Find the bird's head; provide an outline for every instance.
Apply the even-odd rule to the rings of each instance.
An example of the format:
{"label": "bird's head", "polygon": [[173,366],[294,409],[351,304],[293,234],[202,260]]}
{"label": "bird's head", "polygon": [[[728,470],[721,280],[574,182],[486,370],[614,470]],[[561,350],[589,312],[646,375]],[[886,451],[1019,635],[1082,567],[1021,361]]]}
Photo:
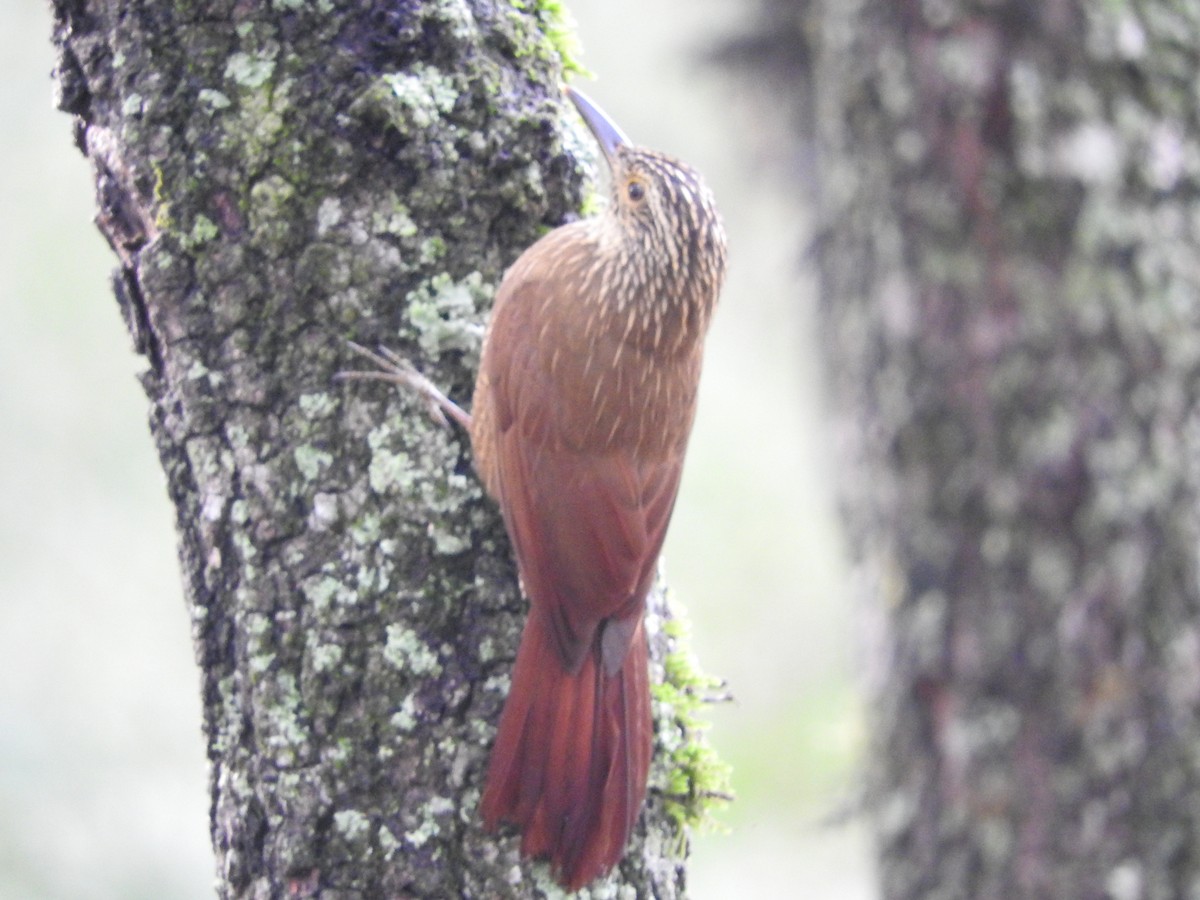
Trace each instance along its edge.
{"label": "bird's head", "polygon": [[694,286],[715,294],[723,280],[726,250],[724,229],[710,191],[694,168],[665,154],[633,145],[611,118],[581,92],[569,87],[565,90],[595,137],[611,171],[611,201],[607,214],[620,229],[625,242],[640,262],[651,267],[672,281],[692,282]]}

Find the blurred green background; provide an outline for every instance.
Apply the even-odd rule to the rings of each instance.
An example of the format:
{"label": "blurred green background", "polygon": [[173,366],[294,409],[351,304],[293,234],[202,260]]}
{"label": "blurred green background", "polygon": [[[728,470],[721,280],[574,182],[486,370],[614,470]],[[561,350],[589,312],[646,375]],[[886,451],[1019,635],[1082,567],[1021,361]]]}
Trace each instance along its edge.
{"label": "blurred green background", "polygon": [[[0,524],[0,898],[202,898],[214,896],[198,686],[175,557],[173,516],[146,424],[146,404],[134,374],[140,369],[108,285],[113,258],[91,222],[93,185],[87,164],[72,144],[70,119],[52,108],[50,14],[41,4],[0,2],[0,242]],[[877,896],[865,826],[822,824],[853,798],[861,775],[862,711],[856,695],[854,617],[834,515],[827,429],[822,422],[811,282],[801,278],[801,249],[807,233],[797,186],[782,174],[793,150],[763,91],[698,58],[699,52],[732,32],[745,9],[729,0],[573,0],[585,62],[599,80],[582,84],[637,141],[683,156],[705,173],[725,215],[731,243],[731,277],[711,336],[698,422],[665,559],[675,595],[691,613],[697,653],[706,669],[728,679],[737,702],[713,710],[712,740],[733,767],[738,802],[720,816],[726,828],[696,840],[690,891],[697,898],[810,897],[861,900]]]}

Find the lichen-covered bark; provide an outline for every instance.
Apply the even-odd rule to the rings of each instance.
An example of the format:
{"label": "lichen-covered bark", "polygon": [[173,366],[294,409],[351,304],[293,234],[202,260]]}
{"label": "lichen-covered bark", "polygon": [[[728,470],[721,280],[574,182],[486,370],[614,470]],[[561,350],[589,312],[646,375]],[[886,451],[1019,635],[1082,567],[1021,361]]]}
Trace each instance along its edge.
{"label": "lichen-covered bark", "polygon": [[816,243],[829,374],[845,446],[844,504],[878,638],[866,653],[876,694],[872,805],[880,839],[882,887],[888,898],[1178,898],[1200,892],[1200,601],[1196,504],[1200,478],[1200,256],[1200,14],[1191,6],[1162,2],[861,2],[768,0],[769,33],[741,46],[782,81],[804,138],[821,229]]}
{"label": "lichen-covered bark", "polygon": [[[178,512],[180,553],[202,675],[212,792],[211,826],[222,896],[462,897],[539,896],[556,893],[542,865],[518,864],[515,837],[482,833],[474,810],[524,611],[503,527],[472,472],[466,437],[433,425],[418,405],[385,386],[334,383],[334,372],[357,365],[343,338],[395,347],[460,399],[468,396],[486,309],[502,271],[541,232],[568,219],[581,203],[588,147],[563,117],[561,64],[546,6],[477,0],[262,2],[163,0],[56,0],[59,104],[76,117],[78,143],[96,166],[100,226],[120,258],[113,284],[139,353],[144,353],[153,432]],[[661,790],[677,776],[661,753],[648,808],[626,861],[592,896],[681,896],[684,840]],[[678,717],[659,705],[660,739],[681,743]],[[660,661],[671,639],[659,628],[655,652]]]}

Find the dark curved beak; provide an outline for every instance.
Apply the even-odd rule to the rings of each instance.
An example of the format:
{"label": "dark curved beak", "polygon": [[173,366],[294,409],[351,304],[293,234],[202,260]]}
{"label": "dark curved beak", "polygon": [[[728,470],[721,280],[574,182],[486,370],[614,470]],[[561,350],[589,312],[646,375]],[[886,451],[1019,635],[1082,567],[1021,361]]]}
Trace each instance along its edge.
{"label": "dark curved beak", "polygon": [[631,142],[621,129],[594,103],[584,94],[573,88],[568,86],[565,91],[578,110],[581,116],[595,137],[610,166],[613,166],[617,149],[621,146],[628,146]]}

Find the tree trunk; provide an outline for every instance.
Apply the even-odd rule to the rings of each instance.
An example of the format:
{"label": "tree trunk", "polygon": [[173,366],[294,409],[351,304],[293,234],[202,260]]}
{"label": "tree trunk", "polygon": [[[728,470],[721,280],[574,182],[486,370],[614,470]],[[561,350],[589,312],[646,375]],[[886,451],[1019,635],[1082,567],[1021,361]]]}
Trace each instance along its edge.
{"label": "tree trunk", "polygon": [[[434,425],[418,403],[383,385],[335,383],[334,373],[358,365],[343,339],[396,348],[460,400],[469,396],[486,311],[503,269],[544,230],[570,218],[583,202],[586,147],[560,99],[562,28],[550,4],[493,4],[483,0],[371,3],[130,0],[55,0],[60,106],[76,116],[78,144],[95,165],[100,226],[119,257],[114,289],[145,368],[151,425],[177,511],[181,563],[203,681],[204,729],[211,766],[211,831],[222,897],[312,896],[447,897],[541,896],[554,892],[545,866],[518,862],[517,838],[483,833],[475,811],[493,728],[502,704],[524,612],[504,528],[472,471],[467,437]],[[686,831],[700,786],[687,671],[665,658],[678,651],[660,591],[651,599],[655,682],[674,676],[657,694],[658,749],[647,809],[612,886],[624,896],[682,896]]]}
{"label": "tree trunk", "polygon": [[769,27],[740,48],[781,79],[804,138],[821,229],[815,244],[833,403],[845,441],[844,501],[860,573],[878,626],[867,664],[875,692],[872,806],[879,836],[882,884],[888,898],[1179,898],[1200,892],[1200,595],[1197,581],[1200,394],[1200,138],[1200,19],[1194,9],[1166,2],[864,2],[767,0]]}

